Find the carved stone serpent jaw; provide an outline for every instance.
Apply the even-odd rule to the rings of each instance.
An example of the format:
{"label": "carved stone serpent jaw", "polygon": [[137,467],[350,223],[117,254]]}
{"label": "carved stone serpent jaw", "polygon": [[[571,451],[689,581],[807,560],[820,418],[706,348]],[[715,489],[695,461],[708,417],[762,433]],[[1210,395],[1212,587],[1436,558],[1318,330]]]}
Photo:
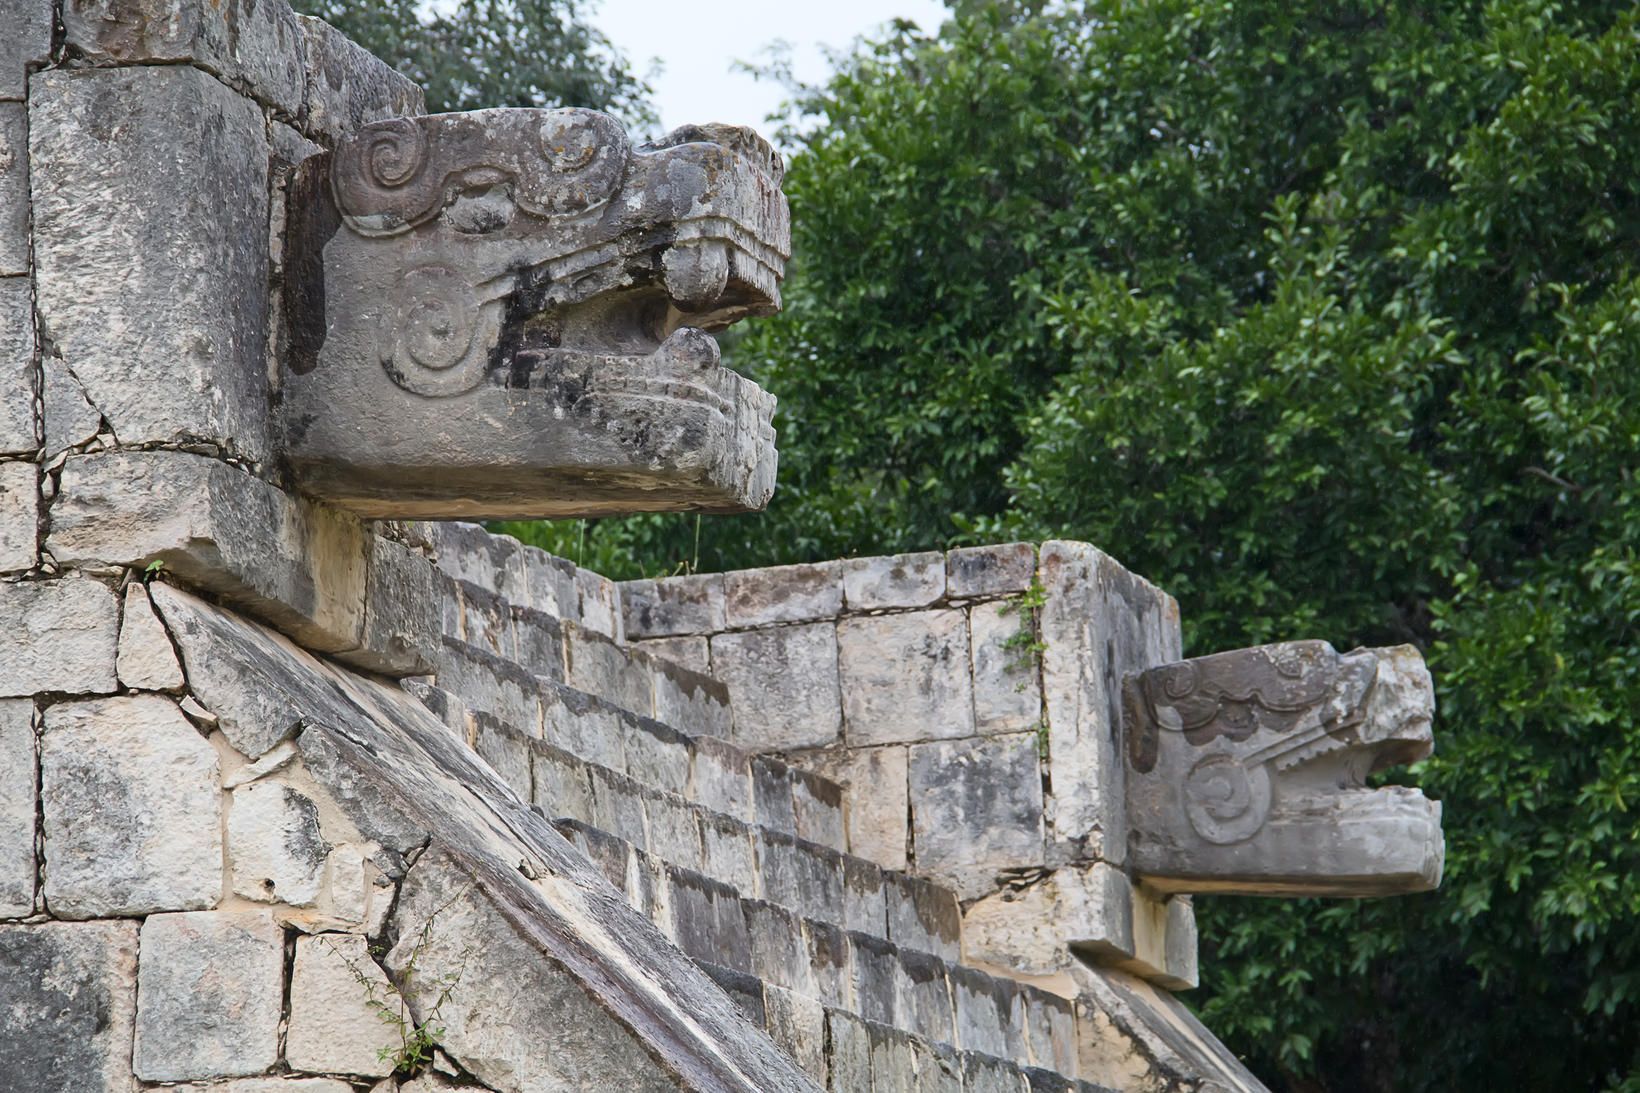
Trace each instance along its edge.
{"label": "carved stone serpent jaw", "polygon": [[291,187],[286,253],[286,346],[281,369],[285,453],[298,480],[309,491],[367,516],[448,517],[593,515],[672,509],[739,511],[765,505],[774,484],[773,398],[721,365],[709,331],[776,310],[790,233],[779,157],[755,133],[730,127],[692,127],[634,150],[613,118],[590,110],[506,110],[392,119],[367,126],[326,155],[305,161]]}

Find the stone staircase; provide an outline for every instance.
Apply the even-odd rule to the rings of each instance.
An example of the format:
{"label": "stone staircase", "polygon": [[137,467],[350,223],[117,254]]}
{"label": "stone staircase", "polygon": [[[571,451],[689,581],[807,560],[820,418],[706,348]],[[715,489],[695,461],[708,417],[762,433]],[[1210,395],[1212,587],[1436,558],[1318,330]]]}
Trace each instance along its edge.
{"label": "stone staircase", "polygon": [[1096,1034],[1072,999],[962,962],[962,915],[953,890],[849,853],[846,828],[847,792],[840,784],[770,756],[752,755],[727,741],[731,721],[728,691],[713,678],[619,641],[619,613],[604,610],[605,592],[579,575],[557,574],[557,601],[538,607],[511,598],[541,600],[542,582],[515,583],[475,573],[472,556],[445,549],[440,562],[445,634],[433,679],[405,685],[593,861],[631,904],[679,946],[818,1081],[831,1090],[1080,1091],[1104,1088],[1078,1078],[1082,1039]]}

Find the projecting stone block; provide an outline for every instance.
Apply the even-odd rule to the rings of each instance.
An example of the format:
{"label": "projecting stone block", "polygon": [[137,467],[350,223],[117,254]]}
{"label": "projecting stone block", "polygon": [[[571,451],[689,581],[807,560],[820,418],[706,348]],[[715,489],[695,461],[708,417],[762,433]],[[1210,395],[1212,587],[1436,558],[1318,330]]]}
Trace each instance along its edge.
{"label": "projecting stone block", "polygon": [[258,782],[234,789],[228,820],[228,849],[233,871],[234,894],[253,900],[309,907],[318,897],[331,847],[321,834],[317,807],[311,798],[288,786],[273,782]]}
{"label": "projecting stone block", "polygon": [[804,766],[844,786],[845,823],[849,852],[870,860],[885,869],[905,869],[908,836],[907,811],[907,748],[903,745],[869,748],[845,748],[803,753],[793,758]]}
{"label": "projecting stone block", "polygon": [[32,462],[10,461],[0,463],[0,573],[13,573],[25,571],[35,566],[39,560],[37,548],[40,500],[38,467]]}
{"label": "projecting stone block", "polygon": [[801,838],[841,851],[848,849],[843,808],[843,793],[839,785],[819,775],[793,767],[791,771],[791,792],[795,833]]}
{"label": "projecting stone block", "polygon": [[302,49],[296,17],[287,5],[253,0],[65,0],[62,15],[68,43],[94,62],[126,65],[182,61],[192,63],[249,92],[252,96],[294,118],[300,109],[303,89]]}
{"label": "projecting stone block", "polygon": [[181,666],[168,634],[154,610],[146,588],[139,583],[126,587],[117,658],[117,673],[122,684],[131,690],[172,691],[180,689],[185,682]]}
{"label": "projecting stone block", "polygon": [[708,808],[744,822],[750,822],[754,817],[752,784],[747,756],[738,748],[713,738],[701,738],[693,741],[690,792],[690,797]]}
{"label": "projecting stone block", "polygon": [[35,332],[33,303],[29,279],[25,277],[0,277],[0,454],[31,454],[38,446],[35,417]]}
{"label": "projecting stone block", "polygon": [[909,786],[916,868],[949,883],[966,900],[992,891],[998,871],[1038,864],[1043,860],[1043,805],[1035,734],[914,745],[910,751]]}
{"label": "projecting stone block", "polygon": [[841,715],[835,626],[829,622],[716,635],[710,640],[715,673],[728,687],[733,718],[733,741],[752,751],[779,751],[793,748],[824,747],[836,741],[841,723]]}
{"label": "projecting stone block", "polygon": [[359,649],[364,637],[365,596],[369,540],[356,520],[323,507],[295,500],[271,485],[215,459],[179,452],[98,452],[70,457],[64,465],[57,497],[53,502],[47,548],[61,564],[142,567],[154,559],[191,585],[218,594],[262,618],[313,651],[340,653]]}
{"label": "projecting stone block", "polygon": [[1115,966],[1170,990],[1188,990],[1197,986],[1197,933],[1190,895],[1157,896],[1138,886],[1132,893],[1133,946],[1131,960],[1111,961]]}
{"label": "projecting stone block", "polygon": [[270,1069],[277,1061],[283,991],[284,936],[269,912],[197,912],[149,916],[141,929],[141,964],[138,980],[138,1010],[134,1046],[134,1073],[150,1083],[251,1075]]}
{"label": "projecting stone block", "polygon": [[[27,115],[26,108],[22,103],[0,102],[0,275],[25,275],[29,269],[29,213]],[[0,52],[7,48],[0,44]]]}
{"label": "projecting stone block", "polygon": [[1023,1036],[1024,1008],[1019,985],[1011,980],[997,978],[962,964],[950,968],[949,977],[955,1006],[957,1043],[961,1048],[1008,1060],[1022,1060],[1026,1058]]}
{"label": "projecting stone block", "polygon": [[725,606],[724,577],[718,573],[661,579],[623,582],[620,586],[626,634],[629,639],[655,638],[682,635],[710,634],[725,629]]}
{"label": "projecting stone block", "polygon": [[980,603],[970,610],[970,625],[975,727],[982,735],[1032,730],[1043,719],[1038,671],[1038,655],[1033,647],[1036,638],[1029,610],[1007,603]]}
{"label": "projecting stone block", "polygon": [[22,100],[26,94],[28,70],[49,62],[56,4],[51,0],[10,0],[7,7],[8,19],[7,33],[0,40],[0,100]]}
{"label": "projecting stone block", "polygon": [[441,627],[432,564],[417,551],[379,535],[370,535],[362,627],[358,649],[339,654],[339,659],[369,671],[396,676],[431,673],[439,650]]}
{"label": "projecting stone block", "polygon": [[922,878],[899,874],[887,874],[885,878],[885,898],[889,939],[902,948],[931,953],[954,963],[962,954],[964,920],[955,893],[945,887]]}
{"label": "projecting stone block", "polygon": [[843,604],[839,567],[837,563],[786,566],[730,572],[723,575],[726,625],[735,628],[833,618],[841,612]]}
{"label": "projecting stone block", "polygon": [[842,620],[837,627],[838,653],[846,738],[851,746],[966,737],[974,732],[967,626],[963,611],[948,609]]}
{"label": "projecting stone block", "polygon": [[0,927],[0,1060],[4,1060],[6,1088],[33,1093],[130,1093],[136,1087],[131,1075],[131,1045],[136,991],[137,927],[133,922],[51,923]]}
{"label": "projecting stone block", "polygon": [[153,695],[54,705],[47,710],[41,740],[41,795],[44,824],[45,894],[48,906],[59,917],[86,918],[211,907],[222,894],[221,812],[217,755],[170,700]]}
{"label": "projecting stone block", "polygon": [[655,715],[657,719],[695,736],[729,737],[732,732],[732,717],[727,686],[712,677],[659,658],[647,661],[654,689]]}
{"label": "projecting stone block", "polygon": [[[1024,1028],[1032,1062],[1038,1067],[1063,1075],[1075,1076],[1077,1069],[1077,1033],[1074,1006],[1070,1000],[1031,986],[1026,986],[1021,991],[1026,1017]],[[1080,1087],[1068,1082],[1070,1089],[1080,1091]]]}
{"label": "projecting stone block", "polygon": [[566,681],[570,686],[594,695],[634,713],[646,716],[653,714],[653,691],[648,665],[605,636],[575,624],[565,625],[565,649]]}
{"label": "projecting stone block", "polygon": [[377,1077],[389,1074],[393,1057],[402,1044],[395,1026],[383,1020],[383,1012],[396,1013],[400,1002],[396,991],[370,954],[366,938],[351,934],[326,933],[297,939],[290,993],[290,1014],[285,1057],[293,1068],[304,1071]]}
{"label": "projecting stone block", "polygon": [[72,578],[40,583],[0,584],[0,622],[11,637],[0,645],[0,696],[24,696],[42,692],[81,694],[110,693],[116,689],[115,665],[117,653],[118,607],[114,594],[101,584],[85,579]]}
{"label": "projecting stone block", "polygon": [[296,20],[302,35],[306,75],[305,100],[301,118],[303,129],[314,139],[330,143],[377,119],[425,114],[425,103],[421,88],[319,18],[297,15]]}
{"label": "projecting stone block", "polygon": [[627,715],[616,708],[580,691],[565,686],[545,685],[540,690],[543,732],[546,741],[590,763],[596,763],[613,770],[624,770],[626,765],[625,744]]}
{"label": "projecting stone block", "polygon": [[176,65],[146,65],[128,68],[53,70],[31,80],[29,131],[36,287],[41,320],[61,358],[125,444],[206,442],[259,461],[267,454],[268,148],[265,119],[256,106],[197,68]]}
{"label": "projecting stone block", "polygon": [[939,551],[891,556],[854,559],[841,563],[844,598],[849,611],[863,611],[890,608],[909,608],[929,606],[939,600],[945,593],[945,557]]}
{"label": "projecting stone block", "polygon": [[1028,542],[955,549],[946,556],[947,578],[947,594],[953,598],[1006,595],[1021,593],[1028,589],[1035,574],[1037,561],[1035,548]]}
{"label": "projecting stone block", "polygon": [[37,867],[35,846],[37,795],[36,772],[36,744],[33,724],[34,708],[32,700],[0,700],[0,918],[26,917],[32,913],[34,906]]}

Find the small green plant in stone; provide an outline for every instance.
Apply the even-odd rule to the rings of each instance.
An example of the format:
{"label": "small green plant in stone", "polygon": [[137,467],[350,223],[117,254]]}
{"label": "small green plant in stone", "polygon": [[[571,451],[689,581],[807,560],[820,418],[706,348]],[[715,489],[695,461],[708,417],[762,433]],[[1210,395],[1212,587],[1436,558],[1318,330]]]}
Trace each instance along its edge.
{"label": "small green plant in stone", "polygon": [[[1030,671],[1048,647],[1041,637],[1039,612],[1046,602],[1046,592],[1039,580],[1033,576],[1031,583],[1024,592],[1006,601],[1003,611],[1018,612],[1020,616],[1020,629],[1003,642],[1003,648],[1009,652],[1008,670],[1013,671]],[[1022,691],[1025,686],[1023,680],[1016,687]]]}
{"label": "small green plant in stone", "polygon": [[[441,977],[433,982],[438,992],[423,1021],[416,1023],[404,993],[391,984],[370,976],[353,960],[332,945],[332,949],[341,957],[352,975],[365,991],[367,1004],[382,1022],[394,1029],[399,1043],[378,1049],[378,1057],[390,1066],[392,1073],[408,1076],[418,1073],[431,1063],[447,1028],[440,1023],[441,1010],[451,997],[461,978],[460,971]],[[416,978],[418,961],[429,945],[435,914],[423,926],[411,951],[402,976],[406,989]],[[369,952],[378,957],[384,954],[381,946],[372,946]]]}

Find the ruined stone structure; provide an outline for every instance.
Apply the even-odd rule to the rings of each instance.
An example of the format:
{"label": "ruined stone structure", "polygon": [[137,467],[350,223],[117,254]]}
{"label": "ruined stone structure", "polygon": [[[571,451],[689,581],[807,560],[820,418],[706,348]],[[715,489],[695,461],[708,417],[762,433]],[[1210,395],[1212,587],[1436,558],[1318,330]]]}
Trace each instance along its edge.
{"label": "ruined stone structure", "polygon": [[0,0],[0,662],[0,1089],[48,1093],[176,1089],[263,1093],[591,1090],[892,1091],[1254,1090],[1259,1084],[1172,996],[1197,980],[1193,892],[1376,895],[1427,889],[1440,879],[1439,808],[1411,790],[1364,788],[1367,773],[1429,750],[1430,683],[1416,653],[1298,642],[1183,661],[1175,602],[1098,550],[1081,543],[1024,544],[620,584],[452,517],[760,508],[774,487],[773,398],[722,367],[708,331],[775,309],[788,239],[779,158],[751,132],[701,126],[634,148],[609,118],[587,111],[493,111],[425,118],[418,90],[328,27],[272,0]]}

